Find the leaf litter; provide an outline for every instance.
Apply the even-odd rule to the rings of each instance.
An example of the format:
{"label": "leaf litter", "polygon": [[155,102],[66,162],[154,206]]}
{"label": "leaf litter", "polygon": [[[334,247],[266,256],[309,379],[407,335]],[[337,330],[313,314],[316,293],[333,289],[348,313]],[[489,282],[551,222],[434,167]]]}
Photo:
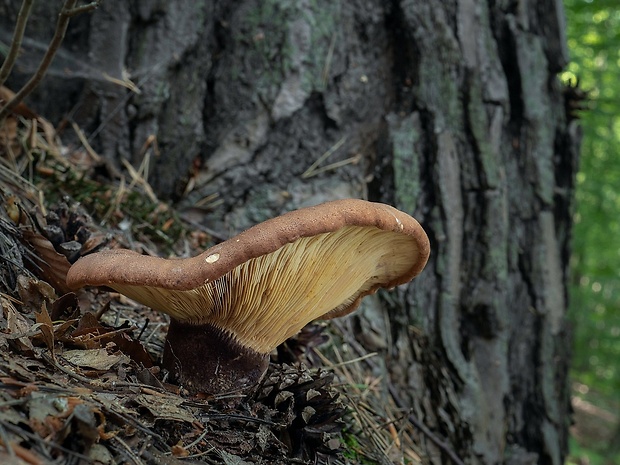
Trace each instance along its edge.
{"label": "leaf litter", "polygon": [[[102,162],[90,148],[67,151],[49,123],[33,113],[32,118],[9,116],[0,130],[0,368],[0,463],[15,464],[69,463],[74,464],[274,464],[421,463],[421,459],[404,412],[378,392],[379,380],[363,362],[370,355],[339,351],[333,341],[339,339],[346,348],[346,329],[331,327],[329,336],[323,324],[311,324],[275,352],[266,376],[254,392],[241,399],[188,397],[179,387],[168,384],[157,363],[162,354],[167,318],[114,293],[93,289],[71,293],[63,282],[67,269],[81,256],[117,244],[145,253],[165,254],[176,246],[183,254],[209,243],[209,234],[184,224],[170,207],[155,200],[145,180],[110,179],[104,183],[90,177]],[[87,213],[87,209],[100,217],[96,224]],[[154,225],[156,234],[143,224]],[[134,216],[141,209],[143,220]]]}

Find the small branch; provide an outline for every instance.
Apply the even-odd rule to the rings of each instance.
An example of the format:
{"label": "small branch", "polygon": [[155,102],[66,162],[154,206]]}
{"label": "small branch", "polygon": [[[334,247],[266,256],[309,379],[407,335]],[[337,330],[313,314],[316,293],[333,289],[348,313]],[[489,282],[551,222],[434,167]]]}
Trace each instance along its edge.
{"label": "small branch", "polygon": [[0,111],[0,123],[4,120],[9,113],[27,96],[38,86],[48,69],[65,36],[68,25],[71,17],[83,12],[92,10],[99,5],[99,1],[92,2],[86,5],[79,7],[75,6],[78,0],[66,0],[59,14],[54,35],[50,43],[42,60],[34,74],[30,79]]}
{"label": "small branch", "polygon": [[[18,425],[14,425],[7,421],[0,419],[0,422],[6,430],[10,431],[19,437],[23,437],[28,439],[38,447],[29,449],[24,448],[18,444],[11,444],[15,448],[20,447],[25,453],[24,455],[34,454],[34,452],[41,452],[46,460],[44,463],[52,463],[51,459],[51,455],[48,450],[51,449],[55,449],[80,459],[86,463],[92,463],[92,459],[84,454],[74,451],[52,441],[47,441],[39,435],[28,431]],[[42,463],[33,460],[26,462],[29,463]]]}
{"label": "small branch", "polygon": [[24,34],[27,21],[30,15],[31,8],[35,0],[24,0],[18,14],[14,34],[11,43],[9,51],[0,69],[0,86],[3,85],[10,74],[14,65],[20,50]]}
{"label": "small branch", "polygon": [[102,0],[97,0],[88,4],[78,7],[74,7],[70,9],[65,10],[64,7],[62,13],[69,17],[71,17],[87,12],[94,10],[100,6]]}
{"label": "small branch", "polygon": [[[0,422],[0,441],[4,446],[7,451],[8,451],[10,459],[15,460],[17,456],[13,448],[10,440],[9,439],[8,435],[4,427]],[[206,427],[204,431],[207,431]]]}
{"label": "small branch", "polygon": [[126,455],[126,456],[130,458],[133,463],[137,465],[142,465],[145,463],[139,458],[141,457],[136,456],[130,446],[126,443],[119,437],[114,435],[111,439],[114,441],[118,442],[122,447],[123,451]]}
{"label": "small branch", "polygon": [[315,161],[301,176],[304,179],[311,177],[314,175],[319,165],[333,154],[346,142],[347,136],[345,135],[334,144]]}

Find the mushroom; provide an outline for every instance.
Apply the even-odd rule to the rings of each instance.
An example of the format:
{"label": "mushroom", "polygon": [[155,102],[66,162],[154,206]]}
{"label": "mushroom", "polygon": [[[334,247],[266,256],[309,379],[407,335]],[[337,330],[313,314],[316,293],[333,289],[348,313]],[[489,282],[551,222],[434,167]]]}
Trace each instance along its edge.
{"label": "mushroom", "polygon": [[292,211],[254,226],[192,258],[168,259],[142,255],[129,250],[117,249],[103,251],[82,257],[71,267],[67,275],[67,285],[73,289],[88,286],[107,286],[170,317],[162,364],[177,382],[191,392],[219,393],[245,390],[258,382],[266,371],[271,351],[311,321],[345,315],[357,308],[362,298],[382,288],[390,288],[407,282],[421,272],[429,256],[429,241],[423,229],[414,218],[388,205],[355,199],[345,199]]}

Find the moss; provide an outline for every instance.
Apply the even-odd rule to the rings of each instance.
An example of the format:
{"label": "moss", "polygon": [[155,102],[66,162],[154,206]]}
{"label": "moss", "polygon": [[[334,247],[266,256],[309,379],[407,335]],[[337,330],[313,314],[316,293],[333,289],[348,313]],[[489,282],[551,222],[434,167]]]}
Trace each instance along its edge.
{"label": "moss", "polygon": [[460,87],[457,70],[453,64],[459,62],[459,58],[446,53],[445,57],[430,55],[423,55],[418,66],[420,87],[416,90],[419,106],[434,109],[436,130],[441,131],[450,129],[457,133],[462,130],[462,113]]}
{"label": "moss", "polygon": [[[235,38],[236,42],[244,42],[238,47],[246,53],[244,63],[255,64],[254,69],[237,69],[233,72],[239,77],[243,74],[252,79],[255,89],[265,89],[263,97],[269,100],[273,99],[282,82],[293,72],[300,73],[301,87],[307,93],[322,89],[324,85],[323,75],[331,41],[337,30],[337,20],[340,10],[340,2],[326,3],[313,2],[301,7],[297,2],[268,0],[264,2],[257,2],[253,8],[245,12],[239,31]],[[307,24],[308,36],[300,26],[300,20]],[[251,40],[250,47],[245,46]]]}
{"label": "moss", "polygon": [[472,135],[475,140],[477,150],[477,154],[481,171],[478,175],[483,188],[497,188],[499,180],[499,170],[497,162],[497,158],[498,154],[494,153],[489,138],[489,131],[490,123],[483,100],[481,82],[478,75],[474,75],[469,84],[469,98],[467,108],[469,122]]}
{"label": "moss", "polygon": [[420,171],[416,149],[420,137],[419,122],[418,114],[414,113],[401,120],[395,121],[395,117],[390,118],[389,123],[390,125],[389,130],[392,147],[394,176],[395,196],[395,200],[397,208],[407,211],[414,211],[421,190],[420,179]]}
{"label": "moss", "polygon": [[517,39],[517,50],[521,82],[521,95],[523,106],[523,116],[526,121],[528,134],[525,139],[531,140],[532,154],[528,158],[534,165],[535,176],[533,181],[536,187],[536,192],[540,199],[548,205],[553,205],[553,192],[555,184],[553,161],[554,126],[548,123],[554,119],[550,111],[551,105],[549,100],[547,60],[541,39],[530,34],[518,34]]}
{"label": "moss", "polygon": [[50,177],[37,179],[36,184],[46,195],[46,202],[52,205],[63,201],[66,196],[81,204],[88,213],[98,222],[110,227],[118,227],[119,222],[129,219],[133,236],[139,238],[147,238],[157,244],[162,245],[166,249],[172,247],[187,231],[185,226],[176,213],[164,203],[151,201],[143,193],[136,190],[124,190],[121,198],[116,198],[119,190],[109,185],[99,183],[72,169],[57,165]]}
{"label": "moss", "polygon": [[[484,254],[484,262],[483,277],[490,282],[497,282],[506,283],[508,280],[508,271],[510,255],[514,253],[510,248],[510,244],[515,241],[509,241],[508,223],[504,220],[507,208],[505,196],[500,190],[496,190],[486,196],[485,200],[486,204],[485,213],[484,226],[481,230],[486,250]],[[494,302],[493,308],[497,309],[501,308],[501,301]],[[497,311],[498,318],[505,317],[505,312]],[[499,294],[495,296],[499,299]]]}
{"label": "moss", "polygon": [[286,31],[284,27],[289,21],[291,2],[278,2],[271,0],[262,2],[255,2],[252,7],[244,11],[234,26],[233,39],[233,47],[242,57],[236,58],[235,65],[231,67],[231,80],[236,81],[244,81],[250,83],[255,89],[259,89],[263,99],[268,101],[275,97],[273,89],[283,78],[290,66],[285,57],[290,55],[286,41]]}
{"label": "moss", "polygon": [[305,57],[307,60],[307,69],[302,80],[306,91],[316,90],[320,91],[324,90],[325,84],[324,74],[328,65],[328,57],[333,43],[339,33],[340,29],[338,28],[337,19],[340,15],[340,1],[324,3],[313,1],[310,2],[311,10],[306,13],[305,18],[309,25],[311,30],[309,54]]}
{"label": "moss", "polygon": [[343,452],[343,456],[352,463],[363,465],[375,465],[379,462],[370,459],[363,455],[362,451],[366,449],[362,442],[367,440],[350,433],[348,433],[343,435],[342,442],[344,451]]}

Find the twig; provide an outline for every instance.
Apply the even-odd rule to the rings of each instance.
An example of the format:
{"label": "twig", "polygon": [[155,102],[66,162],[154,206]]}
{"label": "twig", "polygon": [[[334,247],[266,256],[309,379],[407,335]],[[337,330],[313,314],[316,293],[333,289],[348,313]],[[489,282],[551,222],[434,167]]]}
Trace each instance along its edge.
{"label": "twig", "polygon": [[332,35],[329,46],[325,61],[325,64],[322,72],[321,79],[323,90],[327,87],[329,76],[330,69],[333,57],[336,41],[337,36],[338,32],[334,32]]}
{"label": "twig", "polygon": [[[333,369],[365,360],[365,359],[377,356],[377,352],[370,352],[372,353],[367,353],[356,358],[349,360],[343,361],[340,357],[340,361],[337,363],[331,363],[325,368]],[[324,363],[328,359],[319,352],[317,351],[320,357],[324,359]]]}
{"label": "twig", "polygon": [[340,161],[338,161],[322,167],[321,168],[317,168],[310,172],[308,171],[304,174],[306,178],[309,178],[328,171],[334,170],[343,166],[350,164],[356,164],[361,160],[361,155],[359,154]]}
{"label": "twig", "polygon": [[75,6],[78,0],[66,0],[59,14],[54,35],[36,71],[27,83],[17,92],[13,98],[0,109],[0,122],[2,122],[11,111],[27,96],[38,86],[48,69],[65,36],[68,25],[71,17],[77,14],[92,10],[99,5],[99,1],[91,2],[90,4],[79,7]]}
{"label": "twig", "polygon": [[46,353],[44,351],[41,355],[44,360],[70,377],[88,385],[92,387],[101,388],[90,379],[84,376],[80,375],[69,369],[65,367],[59,363]]}
{"label": "twig", "polygon": [[157,198],[147,180],[150,155],[147,153],[143,159],[138,170],[137,170],[124,158],[121,160],[123,164],[128,171],[132,179],[129,188],[131,190],[135,184],[142,187],[145,193],[153,203],[157,203]]}
{"label": "twig", "polygon": [[27,21],[30,15],[31,8],[33,4],[34,0],[23,0],[16,22],[14,34],[11,43],[9,51],[0,69],[0,86],[3,85],[10,74],[12,70],[20,50]]}
{"label": "twig", "polygon": [[0,440],[0,446],[3,446],[8,449],[13,460],[10,461],[10,463],[26,463],[30,465],[44,465],[43,460],[35,453],[29,449],[26,448],[17,443],[13,444],[9,444],[4,440]]}
{"label": "twig", "polygon": [[[26,430],[1,419],[0,418],[0,423],[8,430],[19,436],[25,437],[41,447],[42,450],[45,454],[46,463],[51,463],[51,457],[47,449],[49,448],[58,450],[67,454],[86,461],[86,463],[90,463],[91,461],[90,457],[67,448],[51,441],[49,442],[37,434],[31,433]],[[34,449],[28,449],[26,450],[32,452]]]}
{"label": "twig", "polygon": [[151,319],[147,318],[144,323],[137,337],[136,336],[136,340],[140,341],[149,324],[150,320]]}
{"label": "twig", "polygon": [[[96,129],[88,135],[88,141],[92,141],[105,127],[115,116],[121,109],[123,109],[128,101],[133,95],[132,93],[126,93],[117,105],[113,108],[111,110],[105,119],[104,118]],[[165,67],[166,62],[163,61],[153,66],[145,73],[143,78],[139,80],[137,84],[135,84],[136,90],[132,89],[134,93],[140,93],[140,88],[152,78],[159,69]]]}
{"label": "twig", "polygon": [[139,457],[135,455],[130,446],[117,436],[113,436],[112,439],[120,444],[129,458],[137,465],[143,465],[144,463]]}
{"label": "twig", "polygon": [[[28,402],[28,400],[23,398],[19,398],[21,399],[17,399],[1,402],[0,403],[0,409],[4,409],[6,407],[18,405],[22,405]],[[0,383],[0,387],[6,387],[5,383]]]}
{"label": "twig", "polygon": [[261,424],[271,426],[276,426],[276,423],[271,421],[244,415],[228,413],[224,414],[208,414],[207,412],[206,416],[208,420],[215,419],[236,420],[236,421],[252,423]]}
{"label": "twig", "polygon": [[[143,341],[142,340],[143,345],[145,345],[149,344],[151,340],[156,333],[161,327],[166,325],[166,323],[160,322],[154,324],[154,328],[153,329]],[[138,340],[140,339],[139,337]]]}
{"label": "twig", "polygon": [[85,5],[78,7],[72,7],[71,9],[67,9],[63,8],[63,13],[69,17],[71,17],[90,11],[99,7],[102,0],[96,0]]}
{"label": "twig", "polygon": [[346,142],[347,136],[345,135],[340,139],[325,152],[300,176],[304,179],[314,176],[316,174],[317,168],[319,165],[333,154]]}
{"label": "twig", "polygon": [[15,459],[16,455],[8,436],[7,432],[3,425],[0,422],[0,440],[4,445],[5,449],[8,451],[9,455],[10,458]]}
{"label": "twig", "polygon": [[102,159],[101,158],[92,147],[81,129],[75,122],[71,122],[73,128],[79,139],[86,151],[96,163],[101,163]]}
{"label": "twig", "polygon": [[104,71],[102,77],[107,81],[117,85],[125,88],[136,94],[141,94],[141,91],[138,86],[134,83],[127,77],[123,76],[123,79],[114,78]]}
{"label": "twig", "polygon": [[192,442],[184,447],[188,450],[195,446],[196,446],[206,437],[209,432],[209,430],[205,427],[202,433]]}
{"label": "twig", "polygon": [[99,308],[95,314],[95,320],[100,321],[102,317],[106,312],[110,310],[111,306],[111,300],[107,300],[107,301],[100,309]]}

